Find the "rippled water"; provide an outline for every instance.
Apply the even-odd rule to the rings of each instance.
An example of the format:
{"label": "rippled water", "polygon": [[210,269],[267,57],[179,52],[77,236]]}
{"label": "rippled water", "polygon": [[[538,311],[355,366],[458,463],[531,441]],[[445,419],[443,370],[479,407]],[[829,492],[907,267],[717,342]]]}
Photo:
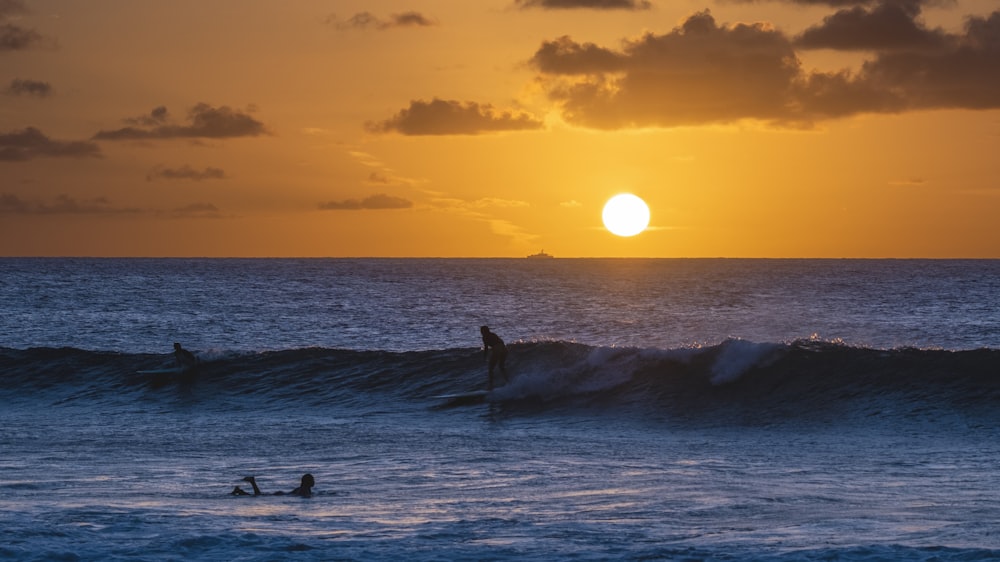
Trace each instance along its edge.
{"label": "rippled water", "polygon": [[[1000,349],[1000,261],[756,260],[158,260],[2,259],[0,268],[0,495],[0,559],[23,560],[554,560],[991,560],[999,558],[1000,372],[995,351],[916,351],[901,346],[949,350]],[[488,322],[511,344],[512,383],[484,401],[442,402],[435,395],[480,387],[486,374],[477,331]],[[168,362],[172,341],[181,341],[204,360],[199,372],[185,377],[138,378],[134,371]],[[265,492],[293,489],[304,471],[316,476],[314,497],[230,497],[244,475],[255,474]]]}

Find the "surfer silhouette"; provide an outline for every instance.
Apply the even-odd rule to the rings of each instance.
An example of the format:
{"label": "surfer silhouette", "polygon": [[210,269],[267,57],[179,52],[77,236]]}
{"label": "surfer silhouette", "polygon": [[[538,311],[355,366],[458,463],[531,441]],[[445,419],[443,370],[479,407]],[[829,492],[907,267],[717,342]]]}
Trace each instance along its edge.
{"label": "surfer silhouette", "polygon": [[[281,491],[276,492],[272,495],[282,496],[280,495],[292,495],[306,498],[311,496],[311,490],[315,485],[314,477],[309,473],[305,473],[301,479],[300,486],[287,493]],[[251,494],[236,485],[230,495],[236,496],[247,496],[249,495],[258,496],[263,494],[257,484],[254,476],[246,476],[243,480],[250,483],[252,487],[253,493]]]}
{"label": "surfer silhouette", "polygon": [[489,327],[484,325],[480,327],[484,348],[484,357],[489,356],[488,385],[488,390],[492,391],[494,387],[494,367],[499,366],[506,383],[508,381],[505,364],[507,353],[507,349],[502,339],[497,335],[490,331]]}
{"label": "surfer silhouette", "polygon": [[183,370],[186,371],[190,370],[196,366],[197,362],[197,358],[189,351],[182,348],[181,344],[174,342],[174,356],[178,367]]}

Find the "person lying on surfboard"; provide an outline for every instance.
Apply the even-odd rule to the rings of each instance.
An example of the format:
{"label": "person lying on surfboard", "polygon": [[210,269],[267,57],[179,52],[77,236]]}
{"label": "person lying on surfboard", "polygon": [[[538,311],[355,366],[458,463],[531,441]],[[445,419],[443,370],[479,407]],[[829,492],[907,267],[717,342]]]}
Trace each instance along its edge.
{"label": "person lying on surfboard", "polygon": [[[315,486],[315,482],[314,477],[310,474],[306,472],[301,479],[300,486],[286,494],[302,497],[311,497],[311,488]],[[263,494],[257,484],[254,476],[246,476],[243,480],[251,484],[253,491],[253,496],[258,496]],[[236,485],[230,495],[239,496],[245,496],[252,495]],[[279,491],[272,495],[286,495],[285,492]]]}
{"label": "person lying on surfboard", "polygon": [[182,348],[181,344],[174,342],[174,356],[178,367],[184,371],[192,370],[197,364],[197,358],[189,351]]}
{"label": "person lying on surfboard", "polygon": [[[488,385],[488,390],[492,391],[494,387],[494,377],[493,379],[494,368],[499,365],[500,369],[505,381],[508,381],[505,365],[507,350],[503,340],[497,335],[490,331],[489,327],[484,325],[480,327],[484,348],[484,357],[489,356]],[[492,353],[488,352],[492,349]]]}

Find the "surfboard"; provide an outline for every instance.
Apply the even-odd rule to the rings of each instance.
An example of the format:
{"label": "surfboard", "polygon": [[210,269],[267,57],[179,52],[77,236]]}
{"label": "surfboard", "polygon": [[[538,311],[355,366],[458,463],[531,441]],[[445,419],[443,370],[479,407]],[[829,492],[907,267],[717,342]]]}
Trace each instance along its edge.
{"label": "surfboard", "polygon": [[484,399],[489,393],[489,391],[482,390],[484,391],[475,391],[463,393],[448,394],[433,396],[434,399],[454,401],[459,400],[463,400]]}
{"label": "surfboard", "polygon": [[168,368],[155,369],[147,370],[140,370],[136,371],[136,374],[143,375],[176,374],[179,374],[185,371],[179,367],[170,367]]}

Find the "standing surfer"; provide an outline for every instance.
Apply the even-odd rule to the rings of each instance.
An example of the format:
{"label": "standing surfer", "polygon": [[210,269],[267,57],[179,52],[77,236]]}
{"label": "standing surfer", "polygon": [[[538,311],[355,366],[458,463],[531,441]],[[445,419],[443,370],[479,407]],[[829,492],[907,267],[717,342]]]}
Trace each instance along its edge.
{"label": "standing surfer", "polygon": [[[484,357],[489,355],[488,390],[492,392],[494,385],[493,373],[495,368],[498,364],[506,382],[508,379],[505,366],[505,362],[507,354],[507,349],[502,339],[497,335],[490,331],[489,327],[484,325],[480,327],[484,348]],[[492,348],[492,353],[489,352]]]}
{"label": "standing surfer", "polygon": [[174,356],[178,367],[183,371],[188,371],[194,368],[197,363],[197,358],[189,351],[182,348],[181,344],[174,342]]}

